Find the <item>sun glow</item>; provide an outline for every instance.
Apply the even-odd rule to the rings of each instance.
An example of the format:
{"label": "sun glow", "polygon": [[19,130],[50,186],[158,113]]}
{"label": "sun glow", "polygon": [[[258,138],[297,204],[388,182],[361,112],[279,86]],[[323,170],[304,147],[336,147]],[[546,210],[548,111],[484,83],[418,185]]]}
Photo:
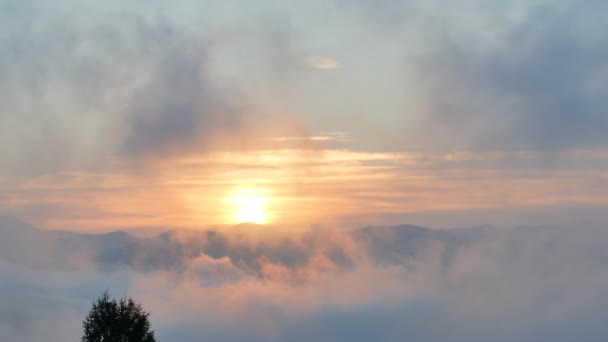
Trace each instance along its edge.
{"label": "sun glow", "polygon": [[236,223],[249,223],[264,224],[268,222],[268,215],[266,211],[266,206],[268,199],[259,195],[252,191],[242,191],[234,197],[229,198],[229,202],[233,205],[232,218]]}

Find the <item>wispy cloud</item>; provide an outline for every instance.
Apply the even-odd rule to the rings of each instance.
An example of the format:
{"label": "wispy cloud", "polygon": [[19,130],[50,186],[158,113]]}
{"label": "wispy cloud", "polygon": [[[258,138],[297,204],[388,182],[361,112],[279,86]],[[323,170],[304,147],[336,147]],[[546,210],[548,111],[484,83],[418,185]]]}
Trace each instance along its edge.
{"label": "wispy cloud", "polygon": [[331,57],[323,56],[311,56],[305,59],[307,65],[314,68],[319,69],[336,69],[342,67],[341,63],[337,60]]}
{"label": "wispy cloud", "polygon": [[559,170],[553,169],[545,153],[529,151],[504,153],[451,153],[445,154],[368,152],[334,149],[274,149],[243,152],[216,152],[206,155],[194,155],[174,160],[151,178],[130,172],[127,162],[116,162],[112,169],[100,173],[93,169],[53,174],[22,182],[6,184],[0,196],[0,205],[5,209],[56,227],[116,227],[165,226],[173,224],[191,227],[230,223],[235,209],[224,200],[239,192],[252,190],[263,198],[270,222],[304,224],[314,222],[329,222],[356,215],[359,222],[385,222],[395,215],[444,211],[467,211],[485,209],[558,206],[563,205],[608,205],[608,180],[604,171],[608,164],[606,152],[569,151],[553,157],[563,165]]}
{"label": "wispy cloud", "polygon": [[265,138],[264,140],[268,141],[279,142],[304,142],[308,141],[313,142],[347,142],[351,140],[351,134],[347,132],[323,132],[317,135],[307,136],[289,136],[275,137]]}

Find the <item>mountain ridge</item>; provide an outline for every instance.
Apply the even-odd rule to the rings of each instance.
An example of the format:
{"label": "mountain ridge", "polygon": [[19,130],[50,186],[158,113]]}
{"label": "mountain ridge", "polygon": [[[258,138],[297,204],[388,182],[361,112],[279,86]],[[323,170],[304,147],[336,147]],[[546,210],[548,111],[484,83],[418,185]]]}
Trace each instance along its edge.
{"label": "mountain ridge", "polygon": [[370,262],[380,265],[406,265],[410,259],[436,252],[442,265],[448,266],[459,252],[479,242],[492,242],[480,245],[490,249],[502,246],[495,252],[513,255],[528,253],[550,256],[561,250],[566,250],[578,243],[589,246],[588,250],[600,255],[608,262],[608,252],[603,252],[608,235],[603,227],[570,229],[566,226],[505,229],[489,226],[481,226],[464,229],[434,229],[415,225],[369,226],[349,231],[313,230],[299,234],[283,234],[269,239],[257,233],[265,227],[256,224],[253,234],[244,230],[248,225],[241,225],[234,229],[210,230],[173,229],[151,237],[138,237],[122,231],[99,234],[88,234],[38,228],[14,217],[0,217],[0,261],[25,265],[31,268],[53,270],[91,268],[108,271],[124,268],[145,272],[159,270],[179,270],[192,261],[202,257],[211,260],[228,260],[234,266],[263,277],[265,264],[269,263],[290,269],[297,269],[317,260],[323,260],[347,270],[365,258]]}

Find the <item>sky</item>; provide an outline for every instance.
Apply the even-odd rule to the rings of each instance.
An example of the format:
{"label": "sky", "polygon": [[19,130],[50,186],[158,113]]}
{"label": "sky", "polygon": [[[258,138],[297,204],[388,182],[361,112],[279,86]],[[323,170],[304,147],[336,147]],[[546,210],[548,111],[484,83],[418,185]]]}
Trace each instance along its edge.
{"label": "sky", "polygon": [[282,0],[106,0],[0,0],[0,342],[79,341],[83,318],[103,290],[141,302],[160,341],[450,341],[605,342],[608,317],[608,93],[608,2],[600,0]]}
{"label": "sky", "polygon": [[608,29],[604,15],[608,6],[604,1],[495,0],[427,1],[404,0],[260,1],[106,1],[97,3],[76,1],[0,0],[0,213],[21,217],[40,226],[78,231],[141,230],[171,227],[196,228],[236,224],[245,221],[274,225],[350,227],[404,223],[451,227],[488,223],[505,225],[553,223],[584,220],[607,223],[608,185],[608,115],[606,109],[608,78],[608,44],[602,34]]}

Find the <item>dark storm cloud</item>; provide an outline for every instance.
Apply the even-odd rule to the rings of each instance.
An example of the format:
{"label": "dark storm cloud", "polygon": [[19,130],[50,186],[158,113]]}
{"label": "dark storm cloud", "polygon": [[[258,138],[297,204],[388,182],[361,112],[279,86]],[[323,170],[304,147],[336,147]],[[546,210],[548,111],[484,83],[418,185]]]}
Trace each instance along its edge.
{"label": "dark storm cloud", "polygon": [[[603,18],[608,8],[605,2],[598,1],[569,2],[545,2],[542,6],[532,7],[522,21],[499,38],[497,45],[481,50],[475,41],[441,40],[436,48],[421,65],[418,76],[423,84],[428,111],[421,127],[434,138],[430,145],[438,144],[443,147],[481,149],[539,148],[544,149],[608,147],[608,114],[606,110],[608,103],[606,88],[608,84],[608,42],[602,35],[608,28],[608,24]],[[447,31],[457,31],[456,27],[450,28],[448,23]]]}

